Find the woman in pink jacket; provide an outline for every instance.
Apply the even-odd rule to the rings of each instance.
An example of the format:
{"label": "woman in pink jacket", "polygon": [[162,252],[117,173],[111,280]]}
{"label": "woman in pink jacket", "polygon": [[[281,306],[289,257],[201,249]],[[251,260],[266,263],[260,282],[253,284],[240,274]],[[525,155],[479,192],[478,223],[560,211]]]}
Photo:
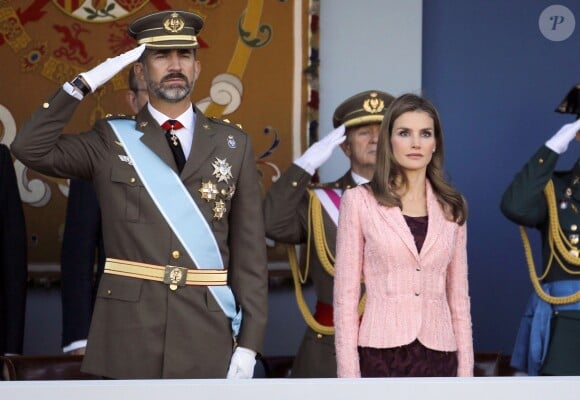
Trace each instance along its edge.
{"label": "woman in pink jacket", "polygon": [[[334,296],[334,319],[336,331],[336,352],[339,377],[473,376],[473,350],[466,245],[466,228],[467,208],[464,198],[444,177],[443,162],[443,135],[439,115],[431,102],[413,94],[405,94],[396,99],[388,109],[382,124],[377,149],[376,171],[370,183],[346,191],[341,202],[337,241]],[[357,312],[361,279],[364,283],[367,298],[362,318]]]}

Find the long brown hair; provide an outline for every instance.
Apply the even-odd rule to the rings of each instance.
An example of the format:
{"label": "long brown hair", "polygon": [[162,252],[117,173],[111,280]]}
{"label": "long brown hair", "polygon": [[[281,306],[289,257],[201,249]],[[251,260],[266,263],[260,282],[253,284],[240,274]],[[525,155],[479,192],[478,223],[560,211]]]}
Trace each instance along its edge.
{"label": "long brown hair", "polygon": [[400,96],[393,101],[386,112],[384,119],[381,125],[377,147],[376,168],[370,186],[376,199],[380,204],[390,207],[402,207],[401,197],[396,192],[408,185],[408,180],[394,156],[391,145],[391,138],[394,121],[406,112],[419,111],[427,113],[433,119],[436,149],[425,173],[433,189],[435,196],[450,220],[456,221],[459,225],[464,224],[467,218],[467,205],[463,197],[446,179],[444,169],[444,153],[443,134],[440,117],[434,106],[426,99],[414,94],[408,93]]}

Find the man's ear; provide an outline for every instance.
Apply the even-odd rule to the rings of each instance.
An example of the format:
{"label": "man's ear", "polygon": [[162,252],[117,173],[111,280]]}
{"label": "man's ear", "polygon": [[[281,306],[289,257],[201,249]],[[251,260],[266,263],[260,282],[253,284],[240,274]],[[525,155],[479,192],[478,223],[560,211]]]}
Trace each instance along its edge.
{"label": "man's ear", "polygon": [[194,69],[194,76],[195,80],[197,80],[201,72],[201,64],[199,60],[195,60]]}
{"label": "man's ear", "polygon": [[134,92],[130,90],[127,90],[125,98],[132,111],[136,114],[139,110],[137,109],[136,102],[136,96]]}
{"label": "man's ear", "polygon": [[351,155],[351,151],[350,144],[347,137],[347,139],[345,141],[339,144],[340,147],[348,159]]}
{"label": "man's ear", "polygon": [[136,62],[133,66],[133,67],[135,74],[135,75],[138,80],[145,81],[144,74],[144,68],[143,63],[140,62]]}

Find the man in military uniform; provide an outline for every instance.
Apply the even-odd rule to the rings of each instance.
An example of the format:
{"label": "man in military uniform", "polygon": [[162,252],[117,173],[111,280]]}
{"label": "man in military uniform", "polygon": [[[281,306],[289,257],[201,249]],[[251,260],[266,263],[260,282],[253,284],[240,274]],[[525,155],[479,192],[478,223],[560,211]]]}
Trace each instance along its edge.
{"label": "man in military uniform", "polygon": [[[577,335],[572,338],[560,336],[558,325],[578,319],[575,330],[580,329],[580,310],[580,295],[580,259],[579,255],[580,213],[580,158],[570,171],[554,171],[559,155],[566,151],[580,130],[580,119],[575,122],[565,125],[539,149],[516,176],[504,194],[501,203],[501,210],[508,219],[521,226],[531,278],[535,291],[528,303],[518,334],[512,356],[512,366],[531,375],[545,374],[554,375],[580,375],[580,340]],[[536,228],[541,232],[543,270],[541,278],[537,276],[524,227]],[[566,322],[558,319],[566,316]]]}
{"label": "man in military uniform", "polygon": [[[198,15],[189,12],[168,10],[141,17],[129,25],[129,33],[141,46],[105,62],[65,84],[25,122],[13,144],[14,154],[29,167],[45,174],[68,178],[92,179],[102,212],[102,224],[107,260],[99,286],[82,369],[86,372],[112,378],[252,378],[256,353],[261,351],[265,333],[267,310],[267,269],[260,192],[251,139],[236,126],[206,117],[191,103],[190,94],[200,71],[200,63],[196,58],[197,36],[204,24]],[[94,91],[126,66],[136,61],[135,73],[147,83],[150,102],[134,117],[120,117],[97,121],[90,131],[76,135],[62,133],[83,97]]]}
{"label": "man in military uniform", "polygon": [[[376,90],[369,90],[357,94],[347,99],[336,108],[333,117],[334,130],[307,150],[302,156],[297,159],[271,188],[267,194],[264,207],[267,238],[290,245],[307,243],[306,265],[299,271],[291,246],[290,260],[294,273],[297,301],[308,326],[292,367],[292,377],[336,377],[336,367],[332,305],[333,301],[333,282],[335,246],[340,198],[344,190],[370,181],[374,172],[379,128],[386,110],[394,98],[387,93]],[[350,160],[350,169],[337,181],[324,184],[311,184],[311,179],[317,169],[326,161],[338,145]],[[302,297],[301,284],[310,279],[314,286],[317,298],[316,312],[312,315]]]}

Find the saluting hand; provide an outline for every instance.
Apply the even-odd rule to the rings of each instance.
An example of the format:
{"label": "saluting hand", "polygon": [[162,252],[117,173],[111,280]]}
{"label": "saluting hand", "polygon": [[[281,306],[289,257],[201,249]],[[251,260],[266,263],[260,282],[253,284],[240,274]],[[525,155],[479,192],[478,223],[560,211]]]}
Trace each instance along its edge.
{"label": "saluting hand", "polygon": [[567,149],[569,144],[573,141],[576,136],[578,131],[580,131],[580,119],[575,121],[575,122],[563,125],[560,130],[545,143],[546,146],[555,152],[559,154],[564,153]]}
{"label": "saluting hand", "polygon": [[147,45],[143,44],[131,50],[112,58],[109,58],[91,70],[80,74],[85,81],[89,86],[92,92],[108,81],[124,68],[128,65],[138,60],[145,49]]}
{"label": "saluting hand", "polygon": [[340,125],[323,138],[315,143],[307,149],[303,155],[293,162],[311,175],[313,175],[317,169],[327,161],[335,148],[346,140],[345,131],[345,125]]}

